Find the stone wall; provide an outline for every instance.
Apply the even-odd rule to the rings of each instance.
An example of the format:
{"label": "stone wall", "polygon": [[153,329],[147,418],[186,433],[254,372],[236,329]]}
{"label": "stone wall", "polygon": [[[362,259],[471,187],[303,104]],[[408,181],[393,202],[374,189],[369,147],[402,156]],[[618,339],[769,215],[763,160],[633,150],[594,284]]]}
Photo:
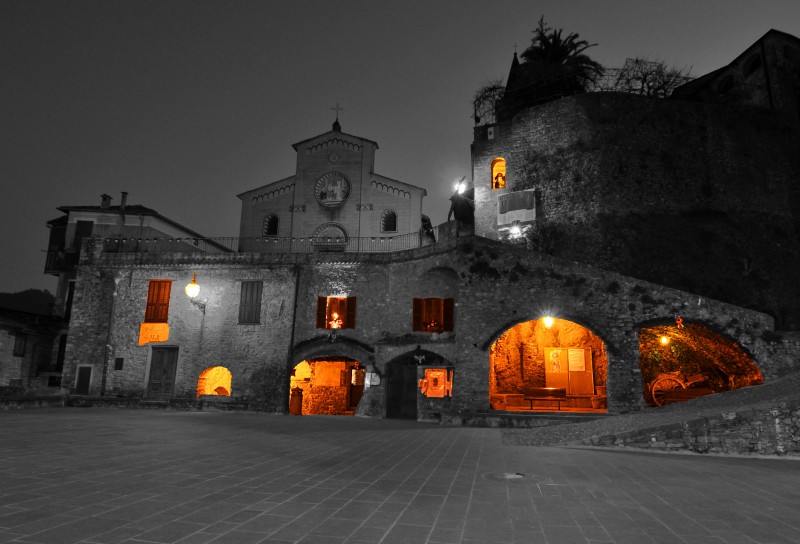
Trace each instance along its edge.
{"label": "stone wall", "polygon": [[[800,270],[797,252],[800,195],[794,182],[800,174],[800,160],[796,151],[800,139],[796,123],[761,109],[652,99],[613,93],[588,93],[551,102],[522,111],[512,121],[494,126],[495,139],[487,140],[486,127],[476,127],[473,151],[477,235],[496,238],[497,195],[535,187],[537,199],[535,243],[558,256],[768,312],[777,318],[782,327],[800,327],[800,289],[792,279]],[[497,157],[507,159],[507,189],[490,190],[490,162]]]}
{"label": "stone wall", "polygon": [[580,442],[582,446],[613,446],[665,451],[689,451],[697,453],[782,455],[800,458],[800,403],[783,403],[776,407],[726,412],[713,417],[700,418],[653,428],[612,435],[595,436]]}
{"label": "stone wall", "polygon": [[[323,357],[350,357],[381,377],[391,362],[411,355],[418,348],[435,354],[455,370],[453,396],[448,402],[451,413],[489,412],[490,354],[494,342],[515,325],[549,315],[587,327],[601,342],[607,358],[608,411],[613,412],[637,410],[644,406],[639,358],[639,332],[645,326],[674,323],[676,314],[736,341],[758,366],[766,382],[797,369],[796,338],[773,331],[773,320],[767,315],[681,291],[478,237],[459,237],[406,252],[379,254],[342,254],[120,255],[102,255],[81,265],[65,373],[73,377],[77,363],[91,363],[101,375],[105,343],[109,343],[106,395],[141,395],[146,389],[150,348],[136,346],[150,279],[173,279],[169,343],[180,348],[176,395],[192,397],[201,371],[210,366],[224,366],[233,374],[232,396],[250,399],[250,408],[284,412],[288,406],[289,370],[302,360]],[[455,299],[455,331],[436,334],[412,331],[412,298],[434,296]],[[316,329],[317,296],[353,296],[357,298],[356,328],[336,330]],[[259,325],[238,325],[239,283],[247,278],[263,280],[262,321]],[[207,306],[205,315],[192,306],[181,290],[195,271]],[[370,415],[384,415],[385,382],[365,390],[364,403]],[[123,370],[113,370],[114,357],[123,357]],[[438,406],[425,407],[420,396],[419,412],[439,410]],[[101,379],[93,378],[92,393],[100,392]]]}

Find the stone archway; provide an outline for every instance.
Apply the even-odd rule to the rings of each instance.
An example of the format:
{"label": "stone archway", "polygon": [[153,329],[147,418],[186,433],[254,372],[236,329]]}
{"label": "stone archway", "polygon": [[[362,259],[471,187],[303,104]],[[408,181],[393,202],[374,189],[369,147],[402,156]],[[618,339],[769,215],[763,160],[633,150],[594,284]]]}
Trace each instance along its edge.
{"label": "stone archway", "polygon": [[666,404],[685,401],[697,397],[763,383],[761,371],[748,354],[735,342],[701,323],[688,323],[665,320],[664,324],[658,324],[642,327],[639,332],[639,350],[644,400],[650,406],[662,406]]}
{"label": "stone archway", "polygon": [[521,322],[509,328],[492,343],[489,350],[489,393],[490,407],[494,410],[530,412],[551,411],[594,412],[607,410],[607,396],[608,356],[605,343],[599,336],[586,327],[573,321],[549,317]]}
{"label": "stone archway", "polygon": [[323,357],[310,360],[303,360],[293,368],[290,378],[290,395],[300,397],[295,404],[290,403],[294,415],[354,415],[363,394],[365,382],[365,368],[356,360],[346,357]]}
{"label": "stone archway", "polygon": [[368,371],[374,371],[374,350],[368,345],[343,336],[334,331],[331,334],[314,338],[297,344],[289,361],[289,412],[296,415],[305,414],[350,415],[358,413],[362,416],[361,404],[370,402],[367,398],[375,395],[367,390],[366,376]]}

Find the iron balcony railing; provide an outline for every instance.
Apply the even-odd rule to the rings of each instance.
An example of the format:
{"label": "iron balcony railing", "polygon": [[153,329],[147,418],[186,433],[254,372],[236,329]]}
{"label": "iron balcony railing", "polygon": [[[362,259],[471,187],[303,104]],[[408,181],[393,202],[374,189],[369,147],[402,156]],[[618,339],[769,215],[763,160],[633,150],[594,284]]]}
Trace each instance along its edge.
{"label": "iron balcony railing", "polygon": [[113,237],[102,239],[102,250],[106,253],[300,253],[323,252],[357,252],[370,253],[393,252],[417,248],[435,243],[439,238],[439,225],[420,232],[391,236],[357,237],[280,237],[272,236],[252,238],[227,237],[215,238],[123,238]]}

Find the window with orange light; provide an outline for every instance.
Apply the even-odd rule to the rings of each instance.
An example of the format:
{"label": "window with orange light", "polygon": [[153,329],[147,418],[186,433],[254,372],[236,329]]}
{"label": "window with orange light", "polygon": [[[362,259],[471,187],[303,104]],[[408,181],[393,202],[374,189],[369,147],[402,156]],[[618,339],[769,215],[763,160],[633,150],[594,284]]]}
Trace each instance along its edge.
{"label": "window with orange light", "polygon": [[491,168],[491,186],[493,190],[498,189],[504,189],[506,186],[506,161],[502,158],[496,158],[492,161]]}
{"label": "window with orange light", "polygon": [[356,318],[356,297],[320,297],[318,299],[316,323],[316,328],[321,329],[336,329],[355,328]]}
{"label": "window with orange light", "polygon": [[413,298],[412,326],[412,330],[416,331],[437,333],[449,331],[453,331],[453,315],[454,303],[453,299],[433,298]]}
{"label": "window with orange light", "polygon": [[149,284],[145,315],[144,321],[154,323],[166,323],[168,320],[168,314],[171,284],[172,280],[150,280]]}

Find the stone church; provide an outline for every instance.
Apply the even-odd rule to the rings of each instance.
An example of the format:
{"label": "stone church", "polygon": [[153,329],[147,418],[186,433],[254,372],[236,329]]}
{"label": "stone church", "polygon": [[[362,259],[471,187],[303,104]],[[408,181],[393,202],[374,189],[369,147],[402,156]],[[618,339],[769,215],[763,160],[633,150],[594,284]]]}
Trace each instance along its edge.
{"label": "stone church", "polygon": [[[75,405],[251,410],[285,413],[407,417],[453,424],[506,424],[540,412],[620,413],[769,381],[796,369],[800,333],[784,329],[794,318],[779,305],[784,278],[772,263],[793,266],[797,246],[796,211],[792,181],[800,171],[790,147],[797,144],[797,121],[757,105],[713,104],[700,99],[664,100],[597,92],[526,105],[511,116],[476,124],[472,146],[473,172],[465,192],[452,195],[457,218],[435,227],[422,214],[423,188],[374,173],[375,141],[344,133],[337,119],[331,130],[293,145],[298,162],[295,174],[241,194],[240,238],[232,245],[200,235],[143,206],[99,207],[61,208],[67,215],[51,222],[70,234],[83,221],[81,240],[51,240],[51,246],[81,246],[76,260],[48,270],[61,278],[59,297],[69,311],[60,388],[52,390]],[[713,289],[713,277],[756,288],[746,295]],[[778,55],[794,53],[796,38],[774,49]]]}

